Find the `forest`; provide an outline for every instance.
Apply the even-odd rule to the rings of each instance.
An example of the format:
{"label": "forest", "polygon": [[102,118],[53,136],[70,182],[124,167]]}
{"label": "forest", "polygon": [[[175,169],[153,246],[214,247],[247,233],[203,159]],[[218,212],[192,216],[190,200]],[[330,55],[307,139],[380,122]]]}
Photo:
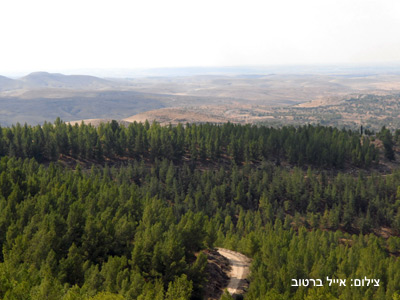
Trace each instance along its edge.
{"label": "forest", "polygon": [[[400,131],[392,132],[384,127],[377,133],[362,130],[354,131],[321,126],[282,127],[278,128],[251,125],[223,124],[182,124],[175,126],[161,126],[156,123],[132,123],[126,128],[115,121],[95,127],[83,124],[70,125],[58,119],[53,123],[46,123],[41,126],[16,125],[0,129],[0,299],[104,299],[177,300],[202,299],[208,278],[206,273],[207,257],[202,251],[218,246],[238,251],[252,258],[250,286],[243,299],[387,299],[400,299],[400,169],[384,174],[378,172],[380,164],[395,161]],[[327,285],[326,277],[350,280],[365,278],[379,279],[379,286]],[[292,286],[292,279],[324,279],[324,286]]]}

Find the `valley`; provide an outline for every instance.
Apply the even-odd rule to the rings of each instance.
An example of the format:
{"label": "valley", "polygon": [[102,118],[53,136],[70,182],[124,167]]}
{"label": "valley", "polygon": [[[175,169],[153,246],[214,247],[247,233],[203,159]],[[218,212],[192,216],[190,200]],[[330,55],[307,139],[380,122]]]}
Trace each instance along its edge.
{"label": "valley", "polygon": [[395,74],[320,74],[232,74],[121,78],[103,78],[81,75],[67,75],[37,72],[18,79],[12,79],[2,76],[0,82],[0,126],[8,126],[16,123],[41,124],[45,121],[52,121],[58,117],[67,122],[96,119],[98,123],[113,119],[126,122],[154,120],[162,124],[193,123],[222,123],[226,122],[262,124],[272,126],[314,124],[352,128],[363,126],[377,131],[384,123],[392,129],[399,125],[396,118],[400,114],[400,110],[397,104],[400,97],[400,76]]}

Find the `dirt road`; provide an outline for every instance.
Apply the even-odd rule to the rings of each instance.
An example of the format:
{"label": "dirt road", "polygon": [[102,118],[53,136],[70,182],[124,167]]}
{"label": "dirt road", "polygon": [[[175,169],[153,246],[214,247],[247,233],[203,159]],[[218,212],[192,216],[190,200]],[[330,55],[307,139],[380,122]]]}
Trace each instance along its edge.
{"label": "dirt road", "polygon": [[230,294],[234,296],[235,295],[244,294],[244,288],[247,284],[246,279],[249,274],[250,259],[242,254],[237,252],[222,248],[216,248],[221,255],[226,257],[229,261],[231,266],[231,270],[229,274],[230,280],[227,289]]}

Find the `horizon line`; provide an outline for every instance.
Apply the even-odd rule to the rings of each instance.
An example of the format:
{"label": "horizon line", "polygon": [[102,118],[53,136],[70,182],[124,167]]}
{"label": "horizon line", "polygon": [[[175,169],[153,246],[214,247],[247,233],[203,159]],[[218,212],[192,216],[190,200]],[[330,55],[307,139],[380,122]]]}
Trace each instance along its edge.
{"label": "horizon line", "polygon": [[[384,63],[362,63],[314,64],[293,64],[259,65],[236,65],[194,66],[160,67],[136,68],[124,68],[118,67],[104,68],[100,67],[96,68],[63,68],[13,71],[0,71],[0,75],[15,79],[20,78],[35,73],[43,73],[69,75],[86,75],[107,78],[129,78],[129,76],[136,77],[155,77],[159,76],[164,77],[205,75],[248,75],[252,74],[263,75],[267,75],[275,73],[282,74],[300,74],[343,73],[348,74],[357,70],[362,71],[374,71],[369,69],[377,69],[376,71],[386,72],[391,71],[400,72],[400,62],[386,62]],[[182,73],[187,74],[178,74],[179,70]],[[199,71],[206,71],[204,74]]]}

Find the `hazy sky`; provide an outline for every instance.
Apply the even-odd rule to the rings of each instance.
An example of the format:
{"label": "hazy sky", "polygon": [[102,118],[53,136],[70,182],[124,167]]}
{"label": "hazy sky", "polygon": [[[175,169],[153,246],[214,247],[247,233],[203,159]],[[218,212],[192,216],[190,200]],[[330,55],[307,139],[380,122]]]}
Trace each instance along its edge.
{"label": "hazy sky", "polygon": [[8,72],[94,68],[138,68],[204,66],[224,66],[302,64],[344,64],[400,62],[400,0],[266,0],[262,1],[206,0],[197,1],[185,0],[114,0],[110,1],[96,0],[0,0],[0,75]]}

